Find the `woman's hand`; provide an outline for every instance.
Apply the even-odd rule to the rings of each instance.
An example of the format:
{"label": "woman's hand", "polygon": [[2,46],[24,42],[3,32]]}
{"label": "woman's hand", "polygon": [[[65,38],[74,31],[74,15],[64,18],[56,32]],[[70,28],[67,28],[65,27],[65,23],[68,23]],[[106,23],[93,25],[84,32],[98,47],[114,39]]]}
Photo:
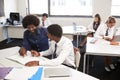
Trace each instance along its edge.
{"label": "woman's hand", "polygon": [[19,51],[20,56],[23,56],[23,58],[26,54],[27,56],[27,52],[25,48],[23,47],[21,47]]}

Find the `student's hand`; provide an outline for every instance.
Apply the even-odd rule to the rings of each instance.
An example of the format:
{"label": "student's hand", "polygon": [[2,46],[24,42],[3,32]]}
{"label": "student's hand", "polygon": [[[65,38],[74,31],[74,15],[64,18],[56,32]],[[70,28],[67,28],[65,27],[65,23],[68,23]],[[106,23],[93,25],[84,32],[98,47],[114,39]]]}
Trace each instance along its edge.
{"label": "student's hand", "polygon": [[37,57],[40,56],[40,53],[34,50],[31,50],[31,54],[33,57]]}
{"label": "student's hand", "polygon": [[30,66],[28,67],[35,66],[39,66],[39,61],[33,61],[26,63],[25,66]]}
{"label": "student's hand", "polygon": [[103,40],[104,39],[108,41],[110,41],[112,40],[108,37],[104,36]]}
{"label": "student's hand", "polygon": [[75,54],[78,50],[79,52],[79,48],[75,47],[74,48],[74,52]]}
{"label": "student's hand", "polygon": [[28,54],[25,52],[27,52],[25,48],[23,47],[21,47],[19,51],[20,56],[21,56],[25,57],[24,56]]}

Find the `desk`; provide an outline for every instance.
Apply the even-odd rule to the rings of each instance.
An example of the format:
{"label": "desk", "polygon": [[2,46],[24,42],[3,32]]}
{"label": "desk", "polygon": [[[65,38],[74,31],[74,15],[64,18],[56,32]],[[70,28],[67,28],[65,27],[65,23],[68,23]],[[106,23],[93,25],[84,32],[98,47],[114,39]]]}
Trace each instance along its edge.
{"label": "desk", "polygon": [[[9,48],[1,50],[0,51],[0,56],[1,54],[0,59],[0,66],[7,67],[24,67],[24,66],[16,62],[12,61],[6,59],[5,57],[18,53],[18,49],[19,51],[20,47],[11,47],[13,48]],[[71,72],[72,76],[73,77],[64,78],[66,77],[56,78],[43,78],[43,80],[100,80],[98,79],[93,77],[78,71],[73,69],[69,68]],[[51,68],[56,67],[67,67],[65,66],[61,65],[59,66],[43,66],[43,68],[49,67],[53,67]]]}
{"label": "desk", "polygon": [[[84,66],[83,64],[84,68],[83,66],[83,72],[85,72],[86,67],[85,63],[86,65],[86,57],[88,55],[93,55],[106,56],[120,56],[120,46],[116,45],[111,45],[106,41],[102,39],[97,39],[97,42],[93,43],[95,44],[90,43],[91,40],[95,38],[92,38],[88,37],[87,40],[86,48],[86,52],[84,56]],[[88,64],[87,69],[87,73],[89,68],[89,63],[87,63]]]}
{"label": "desk", "polygon": [[7,43],[11,42],[12,40],[9,38],[23,38],[24,31],[27,30],[23,28],[22,25],[3,25],[4,27],[7,39]]}
{"label": "desk", "polygon": [[0,41],[3,41],[4,39],[4,32],[3,27],[4,26],[0,25]]}
{"label": "desk", "polygon": [[81,41],[81,35],[87,35],[88,34],[88,30],[87,32],[86,27],[82,26],[76,26],[76,28],[75,30],[73,26],[64,26],[62,27],[63,31],[63,35],[73,35],[71,36],[76,35],[77,35],[77,36],[77,48],[79,44],[78,43],[79,42],[78,39],[79,41],[78,36],[80,36],[80,43]]}

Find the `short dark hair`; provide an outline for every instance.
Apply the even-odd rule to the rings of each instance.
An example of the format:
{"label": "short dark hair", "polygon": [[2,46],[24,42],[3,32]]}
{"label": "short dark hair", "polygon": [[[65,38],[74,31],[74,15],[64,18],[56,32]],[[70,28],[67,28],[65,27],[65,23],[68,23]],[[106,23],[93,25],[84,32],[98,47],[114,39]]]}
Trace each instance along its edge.
{"label": "short dark hair", "polygon": [[35,15],[28,15],[24,17],[22,21],[22,24],[24,28],[27,28],[27,26],[32,24],[33,25],[37,27],[40,23],[40,22],[39,18]]}
{"label": "short dark hair", "polygon": [[57,24],[51,24],[53,25],[49,25],[47,28],[47,29],[50,34],[60,38],[62,36],[63,32],[61,26]]}
{"label": "short dark hair", "polygon": [[45,16],[48,18],[48,14],[47,13],[43,13],[42,16],[42,17]]}

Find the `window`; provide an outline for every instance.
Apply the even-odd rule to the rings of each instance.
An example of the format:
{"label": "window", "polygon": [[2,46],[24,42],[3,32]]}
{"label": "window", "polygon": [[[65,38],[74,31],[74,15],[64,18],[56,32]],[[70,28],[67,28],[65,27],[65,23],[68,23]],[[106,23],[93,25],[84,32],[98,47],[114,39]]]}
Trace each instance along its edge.
{"label": "window", "polygon": [[5,15],[4,12],[4,0],[0,0],[0,17],[1,17]]}
{"label": "window", "polygon": [[63,16],[68,16],[66,15],[71,16],[82,16],[80,15],[87,16],[92,15],[92,0],[39,0],[33,1],[35,0],[29,0],[29,8],[30,14],[36,14],[49,13],[49,15],[53,15],[58,16],[58,15]]}
{"label": "window", "polygon": [[53,15],[92,15],[92,0],[51,0],[50,5],[50,14]]}
{"label": "window", "polygon": [[111,15],[116,16],[120,16],[120,10],[119,12],[120,8],[120,0],[112,0],[112,6],[111,11]]}
{"label": "window", "polygon": [[29,13],[32,14],[39,14],[48,13],[48,0],[34,0],[36,1],[32,0],[27,0],[29,1],[28,5],[29,3]]}

